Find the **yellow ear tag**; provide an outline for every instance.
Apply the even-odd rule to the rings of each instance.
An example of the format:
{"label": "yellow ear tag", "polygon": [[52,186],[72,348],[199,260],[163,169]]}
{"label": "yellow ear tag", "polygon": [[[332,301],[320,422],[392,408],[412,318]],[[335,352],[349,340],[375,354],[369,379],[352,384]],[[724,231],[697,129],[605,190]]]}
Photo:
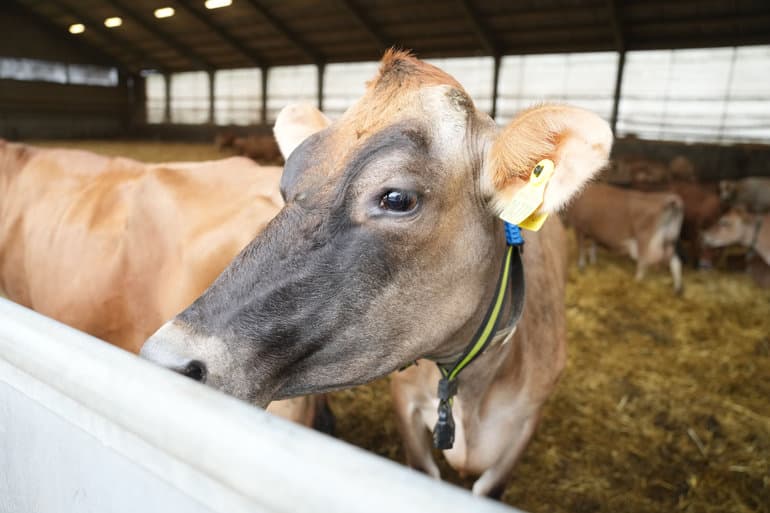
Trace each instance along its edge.
{"label": "yellow ear tag", "polygon": [[500,217],[507,222],[532,231],[538,231],[548,217],[548,213],[536,212],[542,204],[544,199],[545,188],[554,171],[554,164],[549,158],[539,162],[532,171],[529,182],[519,191],[513,197],[510,202],[503,210]]}

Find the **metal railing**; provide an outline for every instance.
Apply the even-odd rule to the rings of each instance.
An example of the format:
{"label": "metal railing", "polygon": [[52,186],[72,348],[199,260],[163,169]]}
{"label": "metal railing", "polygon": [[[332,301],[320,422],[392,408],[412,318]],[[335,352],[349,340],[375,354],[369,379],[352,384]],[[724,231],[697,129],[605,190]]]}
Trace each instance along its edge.
{"label": "metal railing", "polygon": [[90,510],[124,512],[134,511],[309,512],[494,512],[513,511],[504,505],[480,498],[342,442],[275,417],[218,392],[145,362],[137,357],[6,300],[0,298],[0,511],[72,512]]}

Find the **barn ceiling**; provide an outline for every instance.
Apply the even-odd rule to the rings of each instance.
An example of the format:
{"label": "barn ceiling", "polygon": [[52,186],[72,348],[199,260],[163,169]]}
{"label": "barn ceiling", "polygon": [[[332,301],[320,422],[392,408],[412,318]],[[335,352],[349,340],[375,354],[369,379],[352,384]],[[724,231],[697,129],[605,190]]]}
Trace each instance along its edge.
{"label": "barn ceiling", "polygon": [[[210,10],[204,8],[204,0],[6,0],[53,34],[60,30],[61,37],[73,38],[113,60],[120,67],[127,70],[153,69],[173,71],[377,60],[388,46],[413,49],[420,57],[441,57],[727,46],[770,43],[770,1],[766,0],[340,0],[232,0],[231,6]],[[175,9],[174,17],[156,19],[153,10],[167,5]],[[122,19],[121,27],[105,28],[104,19],[117,16]],[[68,27],[75,23],[85,24],[85,33],[69,35]]]}

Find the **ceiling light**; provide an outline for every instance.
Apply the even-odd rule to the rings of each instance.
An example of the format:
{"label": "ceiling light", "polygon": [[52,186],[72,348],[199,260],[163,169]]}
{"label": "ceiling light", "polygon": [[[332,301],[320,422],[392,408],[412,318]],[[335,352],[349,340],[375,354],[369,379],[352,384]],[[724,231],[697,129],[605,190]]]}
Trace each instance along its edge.
{"label": "ceiling light", "polygon": [[82,23],[77,23],[75,24],[70,25],[68,29],[71,34],[80,34],[84,32],[85,31],[85,27]]}
{"label": "ceiling light", "polygon": [[213,9],[230,6],[232,4],[232,0],[205,0],[205,7],[208,9]]}
{"label": "ceiling light", "polygon": [[122,19],[119,17],[109,17],[111,18],[106,18],[104,22],[104,25],[109,28],[113,28],[118,27],[122,25]]}
{"label": "ceiling light", "polygon": [[167,18],[172,16],[176,13],[175,12],[174,8],[170,7],[161,7],[163,8],[159,8],[154,11],[154,16],[157,18]]}

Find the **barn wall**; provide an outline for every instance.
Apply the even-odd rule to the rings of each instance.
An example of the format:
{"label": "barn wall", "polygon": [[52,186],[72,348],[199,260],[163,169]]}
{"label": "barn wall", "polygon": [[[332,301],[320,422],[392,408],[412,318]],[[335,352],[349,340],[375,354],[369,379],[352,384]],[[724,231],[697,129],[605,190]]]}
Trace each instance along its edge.
{"label": "barn wall", "polygon": [[123,133],[127,122],[128,96],[125,86],[113,87],[84,86],[39,82],[33,82],[10,80],[0,80],[0,137],[11,140],[21,140],[31,138],[63,138],[115,136]]}
{"label": "barn wall", "polygon": [[749,144],[724,145],[701,143],[703,144],[691,144],[676,142],[643,140],[634,138],[618,138],[615,143],[613,149],[613,157],[633,156],[646,158],[668,163],[673,158],[679,155],[683,155],[692,161],[699,179],[705,181],[715,181],[721,179],[735,179],[750,176],[765,176],[770,177],[770,145]]}
{"label": "barn wall", "polygon": [[[86,86],[43,82],[0,79],[0,137],[13,140],[29,138],[62,138],[115,136],[123,133],[129,120],[129,105],[127,80],[121,79],[118,87]],[[35,59],[72,64],[91,64],[112,67],[117,65],[100,52],[67,33],[63,27],[54,27],[45,21],[33,16],[12,2],[3,2],[0,6],[0,57]]]}

